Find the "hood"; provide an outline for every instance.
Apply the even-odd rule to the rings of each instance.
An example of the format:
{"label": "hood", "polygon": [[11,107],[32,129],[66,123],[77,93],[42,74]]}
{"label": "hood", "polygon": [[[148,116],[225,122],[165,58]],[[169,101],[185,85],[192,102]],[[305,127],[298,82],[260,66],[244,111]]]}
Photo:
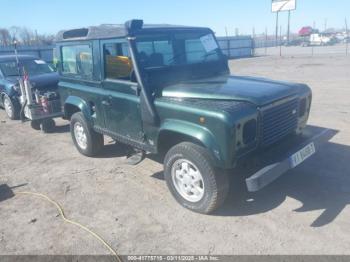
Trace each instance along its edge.
{"label": "hood", "polygon": [[162,97],[191,98],[225,100],[232,100],[249,102],[258,106],[262,106],[273,102],[302,92],[302,89],[308,89],[307,85],[271,80],[262,78],[234,76],[222,76],[219,77],[188,81],[165,87],[162,92]]}
{"label": "hood", "polygon": [[[34,89],[44,90],[48,88],[48,89],[52,89],[53,87],[57,87],[58,81],[59,81],[59,77],[58,73],[54,72],[55,73],[51,73],[43,74],[39,75],[29,76],[29,79]],[[16,77],[7,77],[7,80],[12,81],[10,82],[16,83],[18,79],[17,75]]]}

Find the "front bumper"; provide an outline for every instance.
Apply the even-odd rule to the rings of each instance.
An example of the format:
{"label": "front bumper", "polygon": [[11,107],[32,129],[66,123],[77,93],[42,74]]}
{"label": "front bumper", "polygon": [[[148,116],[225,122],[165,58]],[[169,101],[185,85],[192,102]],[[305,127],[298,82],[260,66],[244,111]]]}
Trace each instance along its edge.
{"label": "front bumper", "polygon": [[303,130],[303,135],[288,141],[285,141],[277,146],[265,152],[260,152],[259,157],[258,157],[262,167],[251,176],[246,179],[247,188],[249,192],[256,192],[269,184],[289,170],[294,168],[291,160],[291,156],[309,144],[313,142],[317,153],[322,145],[323,144],[331,139],[337,132],[336,130],[327,129],[313,126],[308,126]]}

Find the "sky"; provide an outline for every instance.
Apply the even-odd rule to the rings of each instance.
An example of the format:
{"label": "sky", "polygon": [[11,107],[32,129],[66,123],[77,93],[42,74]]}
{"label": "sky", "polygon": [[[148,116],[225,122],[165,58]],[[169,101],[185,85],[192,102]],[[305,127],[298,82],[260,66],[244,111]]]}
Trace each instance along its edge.
{"label": "sky", "polygon": [[[271,12],[271,0],[149,0],[29,0],[0,0],[0,27],[25,26],[42,34],[55,34],[60,30],[103,24],[119,24],[133,18],[143,19],[145,23],[162,23],[182,25],[203,26],[212,28],[218,36],[225,35],[226,29],[229,35],[235,35],[235,28],[239,29],[239,34],[251,34],[254,27],[256,33],[264,33],[266,27],[269,34],[274,34],[276,15]],[[297,0],[297,9],[291,13],[291,31],[296,32],[303,26],[311,25],[323,30],[326,23],[328,28],[345,28],[345,17],[350,22],[350,0]],[[283,31],[287,30],[288,13],[283,11],[280,15],[280,23]]]}

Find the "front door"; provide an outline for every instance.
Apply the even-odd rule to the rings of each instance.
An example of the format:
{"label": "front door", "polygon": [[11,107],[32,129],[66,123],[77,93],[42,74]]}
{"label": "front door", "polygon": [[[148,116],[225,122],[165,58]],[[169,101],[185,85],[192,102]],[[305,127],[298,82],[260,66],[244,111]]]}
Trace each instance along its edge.
{"label": "front door", "polygon": [[103,77],[103,87],[106,91],[102,103],[105,113],[105,123],[108,131],[124,138],[138,142],[142,142],[143,138],[142,121],[140,111],[140,100],[138,86],[136,82],[131,81],[132,64],[128,49],[128,43],[123,39],[101,41],[101,57],[103,57],[102,66],[104,69],[102,73]]}

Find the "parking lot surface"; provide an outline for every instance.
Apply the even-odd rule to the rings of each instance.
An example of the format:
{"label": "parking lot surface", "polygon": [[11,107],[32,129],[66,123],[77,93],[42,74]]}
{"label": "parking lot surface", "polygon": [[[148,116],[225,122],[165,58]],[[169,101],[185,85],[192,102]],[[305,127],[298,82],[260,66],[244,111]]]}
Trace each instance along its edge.
{"label": "parking lot surface", "polygon": [[317,126],[336,129],[340,132],[316,155],[269,186],[257,193],[247,193],[241,174],[233,174],[230,194],[223,207],[211,215],[200,215],[183,208],[172,198],[163,179],[162,165],[151,156],[136,166],[128,166],[124,161],[127,147],[114,143],[111,139],[105,138],[106,147],[98,158],[88,158],[80,155],[74,147],[70,137],[68,122],[61,120],[56,121],[58,126],[54,133],[46,134],[31,129],[29,123],[7,120],[4,111],[0,111],[0,199],[0,254],[108,254],[108,250],[88,234],[73,225],[65,224],[51,204],[32,196],[16,195],[19,191],[41,192],[58,201],[64,208],[66,216],[85,225],[106,239],[120,254],[350,254],[350,70],[350,56],[326,54],[314,56],[293,56],[283,57],[273,56],[231,60],[230,65],[232,74],[258,76],[309,84],[313,91],[313,104],[309,123]]}

